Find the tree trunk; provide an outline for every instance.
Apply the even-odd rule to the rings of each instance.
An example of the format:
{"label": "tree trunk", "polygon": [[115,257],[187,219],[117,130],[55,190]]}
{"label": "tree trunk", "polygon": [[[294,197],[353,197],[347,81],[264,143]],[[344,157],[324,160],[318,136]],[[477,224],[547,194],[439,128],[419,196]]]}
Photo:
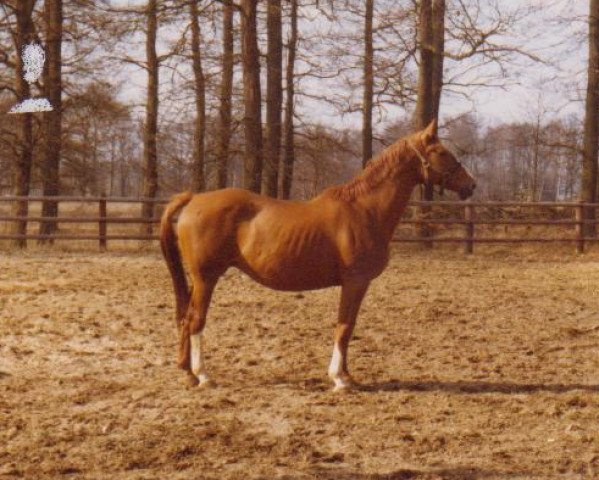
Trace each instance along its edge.
{"label": "tree trunk", "polygon": [[258,0],[241,0],[242,20],[241,24],[242,34],[242,51],[245,113],[244,118],[245,143],[244,162],[244,172],[243,187],[254,192],[260,193],[262,170],[262,136],[261,113],[260,66],[257,38],[257,6]]}
{"label": "tree trunk", "polygon": [[[29,196],[33,151],[32,113],[21,114],[19,120],[19,143],[20,151],[13,168],[13,176],[14,194],[18,196]],[[33,33],[32,14],[35,0],[24,0],[16,2],[17,28],[15,38],[15,48],[18,53],[17,57],[15,86],[18,103],[30,97],[30,87],[23,77],[24,73],[24,67],[21,54],[23,47],[32,39]],[[12,208],[12,216],[28,217],[28,201],[17,201]],[[18,220],[14,225],[12,233],[18,235],[25,235],[27,231],[27,220]],[[27,244],[26,239],[16,239],[13,243],[15,247],[25,248]]]}
{"label": "tree trunk", "polygon": [[[146,121],[144,131],[143,176],[143,185],[142,196],[146,198],[155,198],[158,190],[157,148],[158,107],[159,101],[158,97],[159,83],[159,66],[156,49],[157,26],[157,0],[148,0],[146,15],[147,15],[146,51],[148,76],[146,110]],[[154,205],[151,201],[142,205],[142,218],[153,218]],[[152,224],[148,223],[144,229],[149,236],[152,232]]]}
{"label": "tree trunk", "polygon": [[434,69],[433,40],[432,7],[432,0],[421,0],[419,10],[418,41],[420,56],[420,61],[417,91],[417,101],[414,122],[414,126],[416,130],[421,130],[425,128],[433,118],[434,111],[433,104],[433,75]]}
{"label": "tree trunk", "polygon": [[298,0],[291,0],[291,12],[290,16],[291,24],[291,28],[290,37],[288,43],[288,56],[286,72],[286,100],[284,124],[284,138],[285,144],[283,160],[281,167],[279,197],[285,199],[289,199],[291,191],[295,158],[294,127],[294,71],[298,38]]}
{"label": "tree trunk", "polygon": [[205,188],[205,141],[206,119],[206,103],[205,78],[202,65],[201,42],[201,34],[199,22],[199,16],[197,0],[190,0],[191,29],[192,35],[191,41],[195,87],[196,115],[194,133],[194,156],[193,179],[193,187],[195,191],[203,191]]}
{"label": "tree trunk", "polygon": [[267,30],[268,36],[267,73],[267,140],[262,189],[263,194],[273,197],[277,197],[279,163],[281,155],[282,111],[282,25],[281,0],[268,0]]}
{"label": "tree trunk", "polygon": [[433,106],[432,109],[432,118],[438,120],[443,86],[444,57],[445,35],[445,0],[433,0],[432,9],[432,14],[433,52],[433,64],[432,87]]}
{"label": "tree trunk", "polygon": [[[60,190],[59,179],[59,169],[61,154],[62,138],[62,60],[61,56],[63,17],[63,9],[62,0],[46,0],[44,12],[46,27],[46,67],[44,73],[44,86],[45,94],[53,107],[53,111],[44,113],[44,155],[42,171],[43,196],[57,196]],[[58,217],[58,203],[54,201],[44,201],[42,207],[42,217]],[[58,229],[55,221],[40,222],[40,234],[51,235]]]}
{"label": "tree trunk", "polygon": [[[432,4],[432,0],[420,0],[418,40],[420,55],[420,61],[418,83],[418,95],[414,121],[414,126],[416,130],[421,130],[425,128],[434,117],[433,74],[434,74],[433,33]],[[421,191],[421,200],[429,201],[433,199],[433,190],[432,185],[424,185]],[[420,229],[420,236],[427,239],[433,235],[428,224],[421,224]],[[426,218],[430,212],[430,208],[426,207],[421,207],[421,215]],[[428,248],[432,248],[432,242],[426,241],[423,245]]]}
{"label": "tree trunk", "polygon": [[362,153],[362,166],[365,167],[368,161],[372,158],[373,150],[372,116],[373,112],[373,91],[374,87],[373,70],[373,24],[374,0],[366,0],[365,13],[364,36],[364,80],[363,103]]}
{"label": "tree trunk", "polygon": [[113,135],[110,141],[110,170],[109,191],[109,195],[111,198],[114,194],[115,172],[116,166],[115,168],[116,148],[116,139]]}
{"label": "tree trunk", "polygon": [[[589,27],[589,49],[588,80],[584,132],[584,153],[582,175],[582,183],[581,200],[592,203],[597,201],[598,177],[597,173],[598,169],[597,164],[599,128],[599,0],[590,0]],[[584,228],[585,236],[594,236],[596,232],[595,225],[587,224]],[[584,219],[591,220],[595,218],[595,210],[590,208],[585,211]]]}
{"label": "tree trunk", "polygon": [[219,122],[219,134],[217,149],[217,188],[225,188],[227,185],[228,161],[231,130],[232,108],[232,98],[234,55],[233,16],[234,12],[231,0],[225,0],[223,6],[223,36],[222,79],[220,95]]}
{"label": "tree trunk", "polygon": [[531,201],[535,202],[541,200],[541,196],[542,190],[539,190],[539,172],[541,141],[541,114],[539,110],[534,127],[532,161],[531,197]]}

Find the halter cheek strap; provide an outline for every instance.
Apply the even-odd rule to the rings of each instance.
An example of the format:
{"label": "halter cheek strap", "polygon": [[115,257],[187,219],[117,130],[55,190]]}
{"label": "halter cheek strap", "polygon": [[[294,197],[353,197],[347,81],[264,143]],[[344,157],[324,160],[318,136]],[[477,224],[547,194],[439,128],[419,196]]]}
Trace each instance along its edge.
{"label": "halter cheek strap", "polygon": [[427,186],[430,182],[430,178],[429,171],[431,167],[430,163],[426,157],[410,142],[408,140],[407,144],[411,150],[412,149],[415,152],[421,163],[424,182]]}

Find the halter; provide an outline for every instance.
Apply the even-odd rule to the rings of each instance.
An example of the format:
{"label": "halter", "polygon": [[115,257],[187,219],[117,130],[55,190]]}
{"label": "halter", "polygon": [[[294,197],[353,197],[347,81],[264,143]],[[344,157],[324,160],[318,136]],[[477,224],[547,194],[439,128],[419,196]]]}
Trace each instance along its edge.
{"label": "halter", "polygon": [[445,185],[448,180],[461,168],[463,168],[462,164],[456,160],[456,165],[448,171],[442,171],[437,169],[431,165],[429,161],[412,143],[408,141],[407,144],[416,154],[420,161],[421,162],[424,180],[425,185],[429,186],[431,184],[430,179],[429,171],[431,170],[440,175],[441,177],[440,188],[439,192],[441,196],[444,194]]}

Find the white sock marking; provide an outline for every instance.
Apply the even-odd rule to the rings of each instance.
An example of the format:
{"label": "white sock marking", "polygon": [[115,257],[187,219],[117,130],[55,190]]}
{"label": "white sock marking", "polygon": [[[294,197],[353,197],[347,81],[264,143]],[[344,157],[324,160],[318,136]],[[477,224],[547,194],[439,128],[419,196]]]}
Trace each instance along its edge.
{"label": "white sock marking", "polygon": [[206,382],[209,379],[206,370],[204,358],[204,347],[203,334],[201,333],[190,335],[191,353],[191,368],[193,373],[198,379],[202,383]]}
{"label": "white sock marking", "polygon": [[330,363],[328,372],[330,377],[334,379],[337,385],[337,380],[341,372],[342,362],[342,357],[341,352],[336,342],[334,345],[333,354],[331,359],[331,363]]}

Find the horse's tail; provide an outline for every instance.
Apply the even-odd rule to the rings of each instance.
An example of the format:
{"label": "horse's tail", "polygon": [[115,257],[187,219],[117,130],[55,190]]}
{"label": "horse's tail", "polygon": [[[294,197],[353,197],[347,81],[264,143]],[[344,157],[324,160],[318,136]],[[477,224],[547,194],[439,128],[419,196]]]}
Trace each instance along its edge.
{"label": "horse's tail", "polygon": [[188,284],[182,262],[181,257],[172,223],[175,216],[183,207],[189,203],[193,196],[192,192],[184,192],[173,197],[166,207],[161,218],[160,231],[160,241],[162,252],[171,275],[176,299],[176,318],[178,326],[186,312],[190,296]]}

